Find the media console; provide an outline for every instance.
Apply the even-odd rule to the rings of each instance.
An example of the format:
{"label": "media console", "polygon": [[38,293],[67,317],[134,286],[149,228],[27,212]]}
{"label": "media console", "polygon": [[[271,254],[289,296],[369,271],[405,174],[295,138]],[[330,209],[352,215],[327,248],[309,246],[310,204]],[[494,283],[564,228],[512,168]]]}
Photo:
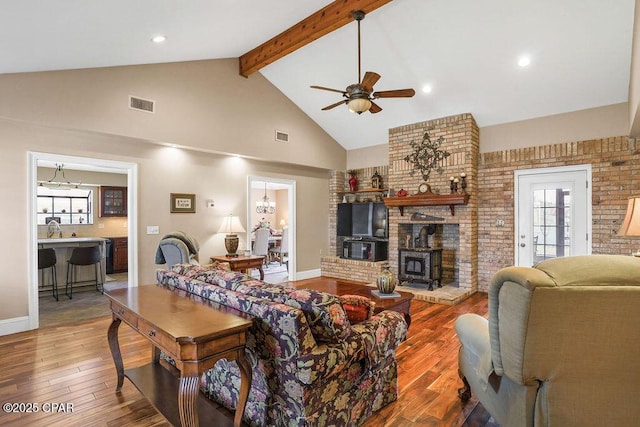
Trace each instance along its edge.
{"label": "media console", "polygon": [[388,240],[347,239],[343,241],[342,247],[341,258],[372,261],[382,261],[387,259],[388,251]]}

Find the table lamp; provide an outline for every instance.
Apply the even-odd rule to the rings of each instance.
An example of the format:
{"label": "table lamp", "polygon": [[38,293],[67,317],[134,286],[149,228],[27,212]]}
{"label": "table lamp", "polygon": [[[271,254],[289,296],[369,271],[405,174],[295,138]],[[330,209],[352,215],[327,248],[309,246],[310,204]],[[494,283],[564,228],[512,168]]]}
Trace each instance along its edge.
{"label": "table lamp", "polygon": [[227,251],[226,257],[237,257],[238,255],[236,252],[238,248],[239,239],[236,233],[243,233],[246,231],[242,226],[238,217],[231,214],[224,218],[222,223],[217,233],[226,233],[225,242],[225,247]]}
{"label": "table lamp", "polygon": [[[628,205],[626,214],[621,227],[618,232],[618,236],[636,237],[640,237],[640,197],[633,197],[628,199]],[[632,255],[637,257],[640,257],[640,250]]]}

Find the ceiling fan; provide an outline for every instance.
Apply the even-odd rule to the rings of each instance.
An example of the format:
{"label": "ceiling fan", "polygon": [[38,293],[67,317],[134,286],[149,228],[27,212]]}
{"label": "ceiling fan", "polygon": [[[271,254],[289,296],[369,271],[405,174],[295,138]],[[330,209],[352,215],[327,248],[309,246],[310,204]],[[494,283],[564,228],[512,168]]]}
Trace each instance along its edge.
{"label": "ceiling fan", "polygon": [[356,11],[351,14],[358,23],[358,83],[348,85],[345,91],[319,86],[310,86],[311,88],[324,90],[341,93],[345,99],[338,102],[322,108],[323,111],[329,110],[346,103],[351,111],[360,114],[366,111],[373,113],[382,112],[382,108],[372,101],[376,99],[381,98],[408,97],[413,97],[415,93],[414,89],[403,89],[373,92],[373,85],[379,80],[381,76],[375,72],[367,71],[361,80],[361,60],[360,37],[360,22],[365,16],[364,11]]}

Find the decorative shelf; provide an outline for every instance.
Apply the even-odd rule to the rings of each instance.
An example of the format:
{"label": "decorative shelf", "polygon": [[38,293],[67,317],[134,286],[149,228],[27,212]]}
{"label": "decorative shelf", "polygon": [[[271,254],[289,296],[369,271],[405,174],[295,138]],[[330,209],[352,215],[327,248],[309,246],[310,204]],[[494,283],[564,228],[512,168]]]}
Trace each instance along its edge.
{"label": "decorative shelf", "polygon": [[382,199],[388,208],[395,207],[399,208],[402,217],[404,213],[404,207],[411,206],[449,206],[451,211],[451,215],[455,216],[455,205],[467,205],[470,195],[468,194],[449,194],[443,195],[428,193],[402,197],[389,197]]}
{"label": "decorative shelf", "polygon": [[347,194],[368,193],[383,193],[388,191],[388,189],[386,188],[370,188],[368,189],[364,189],[353,191],[346,190],[342,191],[339,191],[338,194]]}

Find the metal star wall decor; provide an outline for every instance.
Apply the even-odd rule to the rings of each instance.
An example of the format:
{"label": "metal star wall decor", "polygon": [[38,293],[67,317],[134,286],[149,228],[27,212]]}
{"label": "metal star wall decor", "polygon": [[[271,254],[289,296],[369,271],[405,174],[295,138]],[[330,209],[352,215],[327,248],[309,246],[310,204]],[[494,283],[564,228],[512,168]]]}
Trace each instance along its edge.
{"label": "metal star wall decor", "polygon": [[434,170],[441,175],[444,170],[441,164],[442,160],[450,156],[450,153],[444,150],[439,149],[445,139],[441,136],[433,142],[431,139],[428,132],[425,132],[423,139],[419,142],[413,141],[410,144],[414,151],[411,155],[406,156],[404,160],[413,164],[414,169],[409,173],[412,177],[416,171],[420,171],[425,182],[429,179],[431,171]]}

